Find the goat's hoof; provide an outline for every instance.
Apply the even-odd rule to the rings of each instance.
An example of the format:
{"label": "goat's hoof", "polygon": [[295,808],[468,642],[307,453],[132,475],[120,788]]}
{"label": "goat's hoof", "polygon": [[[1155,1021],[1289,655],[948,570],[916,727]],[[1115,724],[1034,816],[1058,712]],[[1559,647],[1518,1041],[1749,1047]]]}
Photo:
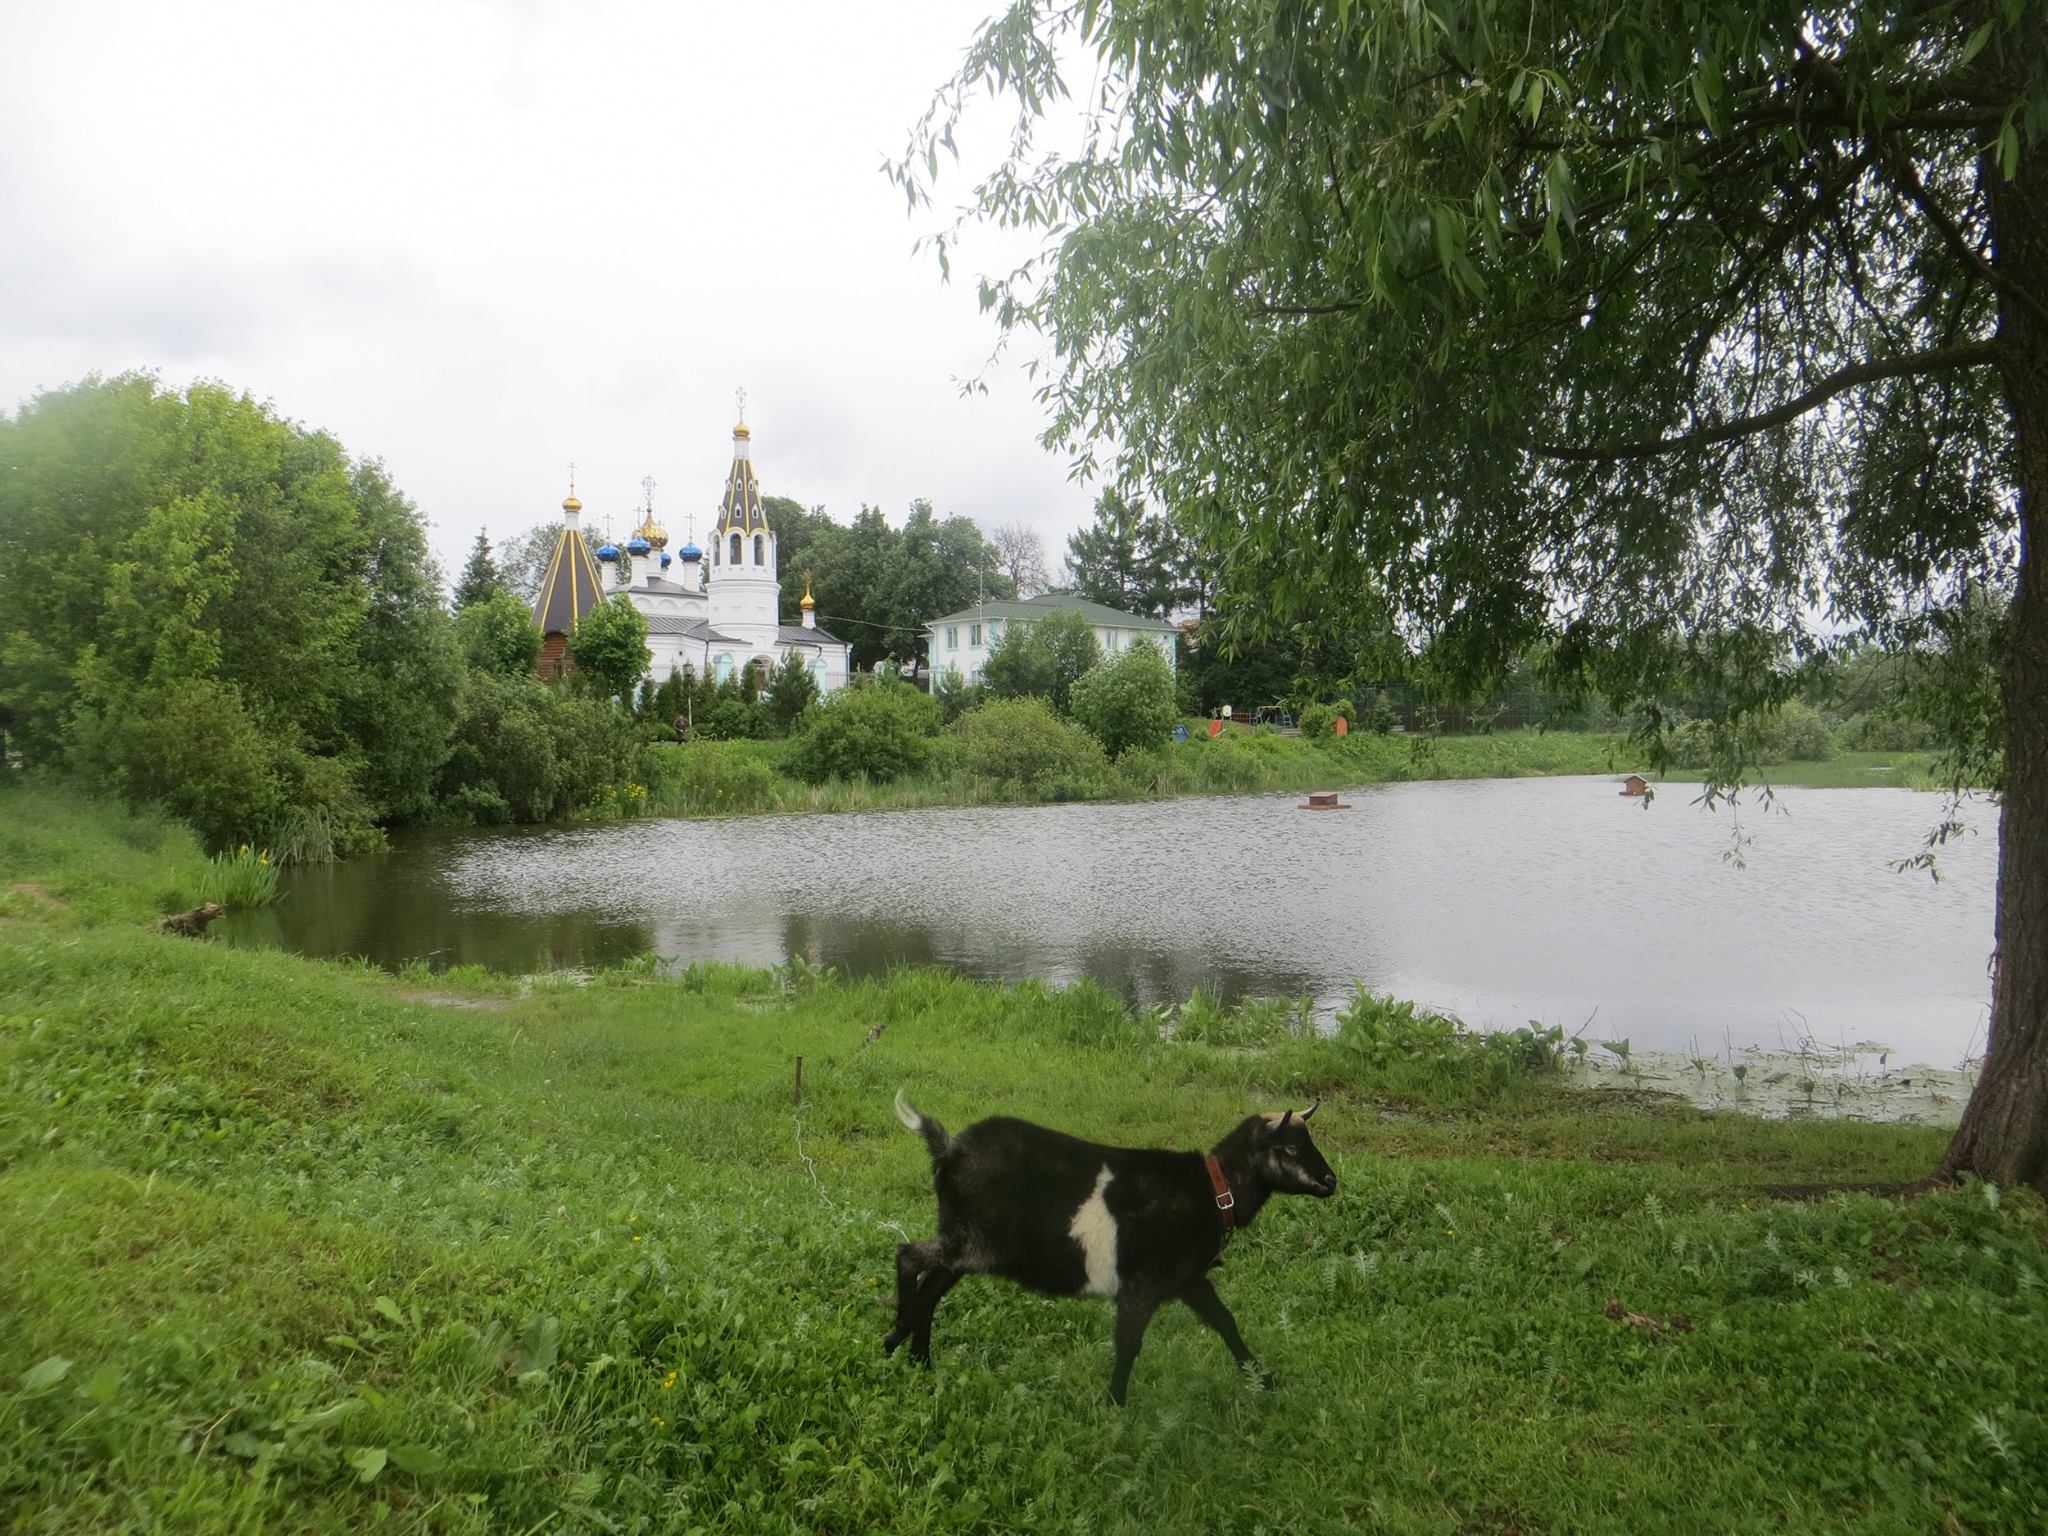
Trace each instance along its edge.
{"label": "goat's hoof", "polygon": [[1278,1385],[1277,1378],[1269,1371],[1260,1370],[1255,1374],[1258,1384],[1262,1390],[1271,1391],[1277,1389]]}
{"label": "goat's hoof", "polygon": [[904,1341],[906,1335],[900,1331],[892,1330],[883,1339],[885,1357],[892,1354]]}

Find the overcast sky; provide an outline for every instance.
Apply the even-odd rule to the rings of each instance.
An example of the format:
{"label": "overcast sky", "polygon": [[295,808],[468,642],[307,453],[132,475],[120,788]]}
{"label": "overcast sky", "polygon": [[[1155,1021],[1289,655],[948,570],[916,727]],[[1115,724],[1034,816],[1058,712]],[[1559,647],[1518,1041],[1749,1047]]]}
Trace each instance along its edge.
{"label": "overcast sky", "polygon": [[556,514],[572,458],[586,517],[624,529],[648,474],[669,528],[705,530],[728,467],[735,387],[744,386],[762,487],[848,519],[865,500],[898,519],[915,495],[988,524],[1021,519],[1041,529],[1054,560],[1093,499],[1036,440],[1043,421],[1017,352],[989,377],[989,394],[963,400],[956,380],[981,373],[997,338],[975,303],[972,275],[999,253],[971,250],[948,287],[913,239],[935,226],[878,173],[965,49],[987,0],[558,3],[554,0],[279,0],[0,3],[0,403],[10,408],[89,373],[152,368],[171,386],[216,377],[384,462],[431,522],[436,552],[453,573],[479,526],[498,539]]}

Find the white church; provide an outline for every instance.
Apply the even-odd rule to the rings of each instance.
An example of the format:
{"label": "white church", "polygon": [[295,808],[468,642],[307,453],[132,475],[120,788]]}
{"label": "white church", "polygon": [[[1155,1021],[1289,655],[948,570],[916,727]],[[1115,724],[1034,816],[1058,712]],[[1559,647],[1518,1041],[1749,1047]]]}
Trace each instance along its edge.
{"label": "white church", "polygon": [[708,552],[689,539],[672,555],[666,530],[655,520],[650,493],[641,524],[621,548],[607,541],[592,557],[580,531],[581,504],[572,491],[563,503],[564,526],[535,602],[535,619],[545,638],[538,668],[545,675],[560,675],[567,667],[566,642],[575,625],[600,601],[621,595],[647,619],[650,677],[658,686],[672,672],[722,682],[748,667],[762,687],[791,653],[800,657],[825,695],[845,685],[850,671],[850,646],[816,625],[814,600],[806,587],[799,626],[781,624],[776,535],[769,526],[751,456],[751,432],[743,417],[734,428],[732,462]]}

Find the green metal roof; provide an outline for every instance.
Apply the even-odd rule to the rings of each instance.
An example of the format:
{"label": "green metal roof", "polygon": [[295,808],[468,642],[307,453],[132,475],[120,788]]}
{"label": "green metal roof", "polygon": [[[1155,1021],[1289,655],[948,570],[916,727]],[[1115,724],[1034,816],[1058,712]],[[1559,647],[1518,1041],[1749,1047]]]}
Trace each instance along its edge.
{"label": "green metal roof", "polygon": [[922,627],[928,631],[942,625],[985,621],[992,618],[1028,621],[1056,612],[1078,612],[1094,625],[1166,633],[1174,633],[1175,625],[1150,616],[1133,614],[1070,594],[1045,594],[1031,599],[991,600],[927,622]]}

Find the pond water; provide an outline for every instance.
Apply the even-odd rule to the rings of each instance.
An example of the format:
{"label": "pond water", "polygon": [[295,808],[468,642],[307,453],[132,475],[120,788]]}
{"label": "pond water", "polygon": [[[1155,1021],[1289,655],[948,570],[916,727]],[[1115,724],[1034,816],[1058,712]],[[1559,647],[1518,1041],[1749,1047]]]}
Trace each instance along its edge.
{"label": "pond water", "polygon": [[1532,1019],[1652,1051],[1884,1046],[1899,1060],[1950,1066],[1983,1049],[1996,855],[1996,807],[1965,805],[1972,832],[1942,851],[1942,879],[1893,873],[1889,862],[1914,853],[1943,811],[1938,797],[1901,790],[1784,790],[1776,810],[1704,811],[1674,785],[1645,807],[1603,777],[1395,784],[1347,791],[1348,811],[1303,813],[1298,795],[1182,799],[1166,802],[644,822],[560,829],[400,835],[387,855],[291,873],[283,904],[215,925],[230,942],[279,944],[313,955],[366,957],[383,965],[479,963],[506,972],[608,964],[649,950],[676,962],[717,957],[767,965],[795,956],[860,975],[904,963],[937,964],[982,977],[1094,978],[1137,1002],[1175,1002],[1200,985],[1229,996],[1312,993],[1327,1008],[1343,1001],[1354,982],[1455,1012],[1473,1026],[1516,1027]]}

